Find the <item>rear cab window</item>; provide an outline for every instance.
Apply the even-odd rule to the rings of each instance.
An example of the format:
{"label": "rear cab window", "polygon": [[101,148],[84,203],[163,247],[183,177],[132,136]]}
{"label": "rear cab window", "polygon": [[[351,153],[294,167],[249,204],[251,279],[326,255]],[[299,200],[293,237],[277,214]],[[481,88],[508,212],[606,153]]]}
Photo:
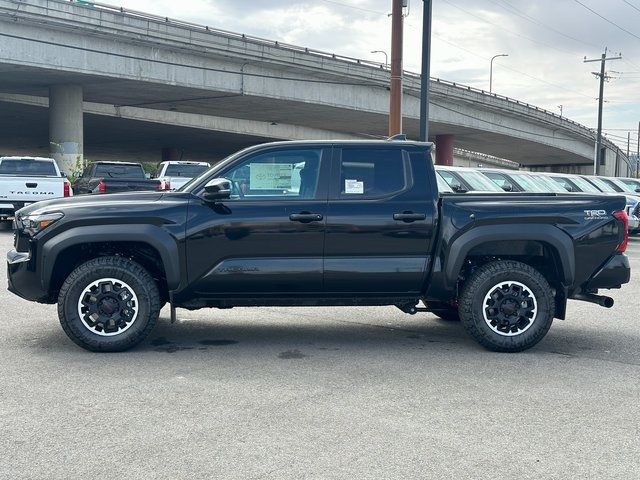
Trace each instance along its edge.
{"label": "rear cab window", "polygon": [[199,175],[209,168],[207,165],[189,164],[168,164],[164,176],[169,177],[176,177],[191,178],[195,177]]}
{"label": "rear cab window", "polygon": [[125,178],[144,179],[146,178],[142,167],[138,165],[114,164],[96,164],[94,175],[95,177],[114,178]]}
{"label": "rear cab window", "polygon": [[31,159],[27,158],[12,158],[8,159],[0,159],[0,175],[14,176],[55,177],[59,176],[55,167],[53,161]]}

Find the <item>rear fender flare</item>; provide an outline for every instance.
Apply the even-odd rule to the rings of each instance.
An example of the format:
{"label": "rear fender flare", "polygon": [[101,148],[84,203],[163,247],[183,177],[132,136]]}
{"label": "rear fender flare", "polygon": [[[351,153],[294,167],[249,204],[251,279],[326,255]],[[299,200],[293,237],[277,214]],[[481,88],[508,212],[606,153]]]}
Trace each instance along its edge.
{"label": "rear fender flare", "polygon": [[556,250],[560,262],[559,269],[562,283],[567,286],[573,285],[575,274],[575,259],[573,241],[566,233],[553,225],[533,224],[511,224],[507,225],[489,225],[475,227],[464,233],[454,240],[451,244],[444,270],[445,280],[449,288],[454,288],[468,253],[475,247],[484,243],[496,241],[514,241],[521,240],[538,241],[549,245]]}

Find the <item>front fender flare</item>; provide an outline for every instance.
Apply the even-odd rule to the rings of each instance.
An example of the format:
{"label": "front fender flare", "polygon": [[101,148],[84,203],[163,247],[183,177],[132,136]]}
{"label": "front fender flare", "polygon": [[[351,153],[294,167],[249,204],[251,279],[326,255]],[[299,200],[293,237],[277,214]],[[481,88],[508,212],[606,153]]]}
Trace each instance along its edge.
{"label": "front fender flare", "polygon": [[41,254],[42,275],[41,280],[44,290],[48,291],[57,257],[63,251],[70,247],[89,243],[118,242],[138,242],[147,244],[156,249],[162,260],[169,290],[175,290],[179,288],[181,277],[179,248],[177,241],[165,230],[158,226],[149,224],[108,224],[110,225],[86,226],[75,227],[58,234],[44,243]]}

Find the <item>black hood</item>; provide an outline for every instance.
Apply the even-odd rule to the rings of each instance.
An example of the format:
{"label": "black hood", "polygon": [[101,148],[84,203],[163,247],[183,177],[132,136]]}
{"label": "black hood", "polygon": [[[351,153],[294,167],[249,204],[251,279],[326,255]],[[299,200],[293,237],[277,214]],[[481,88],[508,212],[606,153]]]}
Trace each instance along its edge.
{"label": "black hood", "polygon": [[135,208],[145,204],[156,202],[164,196],[166,192],[136,192],[130,193],[125,193],[84,195],[37,202],[21,209],[16,213],[22,216],[30,214],[40,214],[58,212],[89,211],[93,209],[110,210],[125,212],[132,207]]}

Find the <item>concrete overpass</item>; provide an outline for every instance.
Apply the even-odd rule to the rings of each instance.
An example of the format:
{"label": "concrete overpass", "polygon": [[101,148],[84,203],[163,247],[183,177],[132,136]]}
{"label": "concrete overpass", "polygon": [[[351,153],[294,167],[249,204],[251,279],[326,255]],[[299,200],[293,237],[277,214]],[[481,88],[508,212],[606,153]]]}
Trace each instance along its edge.
{"label": "concrete overpass", "polygon": [[[190,158],[216,159],[242,146],[273,139],[302,139],[384,137],[387,127],[389,71],[380,64],[341,56],[99,4],[76,3],[60,0],[0,0],[0,150],[17,153],[50,150],[68,171],[83,161],[84,154],[92,159],[111,157],[157,160],[160,149],[166,158],[175,158],[182,151]],[[511,160],[532,168],[590,169],[594,150],[594,133],[582,125],[526,103],[433,78],[431,84],[430,127],[442,163],[450,162],[454,146]],[[418,137],[419,75],[405,73],[404,130],[411,137]],[[613,174],[616,163],[623,174],[626,159],[615,145],[607,143],[607,174]]]}

